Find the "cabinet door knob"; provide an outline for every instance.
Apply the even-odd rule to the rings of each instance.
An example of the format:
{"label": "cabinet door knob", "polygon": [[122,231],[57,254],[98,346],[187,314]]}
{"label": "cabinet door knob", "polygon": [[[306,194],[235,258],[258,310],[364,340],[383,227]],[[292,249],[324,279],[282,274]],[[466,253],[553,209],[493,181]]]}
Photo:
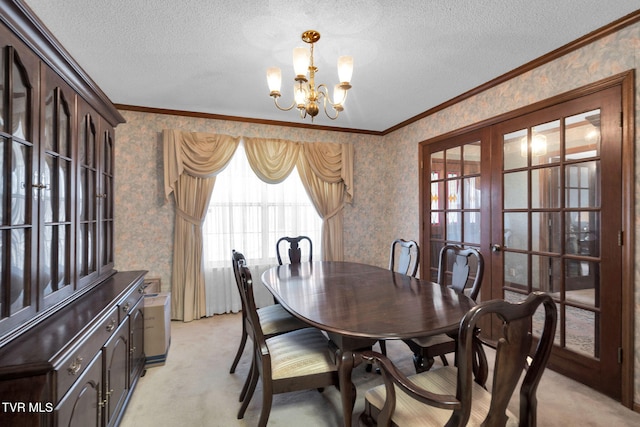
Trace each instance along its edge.
{"label": "cabinet door knob", "polygon": [[115,319],[112,318],[110,321],[110,322],[106,327],[107,332],[111,332],[115,329],[116,323]]}
{"label": "cabinet door knob", "polygon": [[75,376],[82,368],[82,364],[83,358],[79,356],[77,356],[73,362],[69,365],[68,369],[67,369],[69,374]]}

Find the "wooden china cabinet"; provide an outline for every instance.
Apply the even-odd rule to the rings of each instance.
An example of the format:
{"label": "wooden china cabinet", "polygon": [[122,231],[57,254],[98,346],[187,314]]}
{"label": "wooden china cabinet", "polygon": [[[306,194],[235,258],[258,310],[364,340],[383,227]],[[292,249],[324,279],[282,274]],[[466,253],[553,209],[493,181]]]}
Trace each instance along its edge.
{"label": "wooden china cabinet", "polygon": [[145,271],[118,272],[114,268],[114,128],[125,121],[106,96],[85,73],[21,0],[3,0],[0,4],[0,402],[0,426],[117,426],[135,385],[144,368],[143,331],[143,282]]}

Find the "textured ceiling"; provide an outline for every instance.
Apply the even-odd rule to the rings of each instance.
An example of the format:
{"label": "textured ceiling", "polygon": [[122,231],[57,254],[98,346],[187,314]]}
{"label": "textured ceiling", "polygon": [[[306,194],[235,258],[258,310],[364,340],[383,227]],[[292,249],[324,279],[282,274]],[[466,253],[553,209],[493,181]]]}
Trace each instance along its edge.
{"label": "textured ceiling", "polygon": [[558,48],[640,8],[640,0],[422,0],[380,1],[188,0],[24,0],[73,57],[114,103],[280,121],[303,122],[296,111],[282,112],[274,107],[266,82],[266,69],[271,66],[281,67],[283,76],[283,105],[292,101],[293,73],[290,56],[293,48],[304,45],[299,34],[308,29],[318,30],[322,36],[315,48],[318,82],[332,87],[337,81],[336,60],[339,55],[352,55],[354,59],[353,89],[339,118],[333,122],[322,115],[315,117],[314,124],[375,131],[385,130]]}

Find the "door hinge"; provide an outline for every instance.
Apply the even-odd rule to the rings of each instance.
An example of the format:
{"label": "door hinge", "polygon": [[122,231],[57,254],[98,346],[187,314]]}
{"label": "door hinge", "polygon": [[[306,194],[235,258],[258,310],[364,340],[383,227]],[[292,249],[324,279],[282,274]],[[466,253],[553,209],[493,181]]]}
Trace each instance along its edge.
{"label": "door hinge", "polygon": [[618,235],[618,246],[623,246],[623,231],[621,230],[619,230]]}
{"label": "door hinge", "polygon": [[623,349],[620,347],[618,347],[617,356],[617,360],[620,365],[622,362],[623,353]]}

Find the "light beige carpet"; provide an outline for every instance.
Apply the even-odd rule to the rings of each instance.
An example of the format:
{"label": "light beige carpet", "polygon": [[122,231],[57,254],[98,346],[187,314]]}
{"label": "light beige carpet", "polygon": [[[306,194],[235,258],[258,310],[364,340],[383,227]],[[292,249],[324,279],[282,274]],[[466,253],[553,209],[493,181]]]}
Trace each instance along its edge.
{"label": "light beige carpet", "polygon": [[[243,420],[237,420],[236,415],[239,407],[238,396],[249,369],[250,355],[250,340],[235,374],[229,374],[229,368],[238,346],[241,329],[241,316],[237,314],[225,314],[187,323],[171,322],[172,342],[166,365],[148,369],[145,376],[141,378],[123,417],[121,427],[199,427],[256,426],[259,419],[262,395],[260,385],[256,391]],[[547,369],[538,390],[538,427],[600,426],[640,426],[640,415],[624,407],[620,403]],[[334,388],[328,388],[321,394],[316,390],[275,395],[268,426],[334,427],[342,425],[342,414],[339,392]],[[367,373],[362,365],[354,370],[353,378],[358,390],[358,397],[354,412],[355,421],[364,406],[363,397],[365,390],[382,382],[381,377],[374,373]],[[403,342],[389,341],[387,347],[389,356],[407,373],[413,373],[410,351]],[[517,397],[510,402],[514,413],[518,412]]]}

